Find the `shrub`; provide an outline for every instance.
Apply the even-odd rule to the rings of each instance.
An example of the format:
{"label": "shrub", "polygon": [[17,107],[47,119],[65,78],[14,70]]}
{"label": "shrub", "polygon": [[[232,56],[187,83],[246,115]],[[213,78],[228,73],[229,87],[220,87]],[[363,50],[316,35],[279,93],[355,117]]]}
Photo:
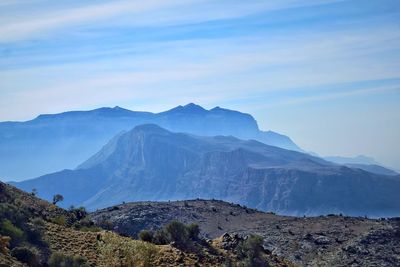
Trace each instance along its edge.
{"label": "shrub", "polygon": [[170,243],[168,235],[164,230],[165,229],[160,229],[155,232],[153,236],[152,242],[159,245],[164,245]]}
{"label": "shrub", "polygon": [[59,202],[64,200],[64,197],[62,195],[58,194],[57,194],[53,196],[53,202],[52,202],[54,205],[58,203]]}
{"label": "shrub", "polygon": [[32,220],[27,230],[26,231],[27,238],[32,244],[39,245],[43,245],[43,239],[45,227],[45,222],[40,218],[36,218]]}
{"label": "shrub", "polygon": [[150,231],[146,230],[142,230],[141,232],[140,230],[138,237],[139,235],[140,240],[147,242],[152,242],[153,240],[153,233]]}
{"label": "shrub", "polygon": [[171,242],[175,242],[175,243],[178,247],[185,248],[187,245],[190,238],[189,239],[189,234],[186,225],[180,222],[176,221],[171,221],[170,223],[165,226],[165,230],[168,235]]}
{"label": "shrub", "polygon": [[11,255],[20,261],[27,264],[28,266],[32,267],[39,266],[39,259],[38,252],[34,250],[27,247],[16,247],[11,251]]}
{"label": "shrub", "polygon": [[100,256],[102,261],[107,262],[107,266],[140,266],[144,267],[157,266],[154,262],[157,258],[160,258],[156,256],[159,252],[158,248],[153,244],[130,239],[131,238],[123,238],[115,234],[110,232],[106,232],[101,239],[105,240],[99,244]]}
{"label": "shrub", "polygon": [[0,227],[0,234],[5,236],[9,236],[11,238],[11,242],[10,243],[11,247],[15,247],[16,246],[24,240],[24,234],[22,230],[14,225],[12,222],[7,219],[6,219],[2,221]]}
{"label": "shrub", "polygon": [[261,253],[263,250],[263,239],[261,236],[255,235],[250,235],[244,240],[240,242],[237,248],[238,256],[245,259],[242,262],[242,266],[264,266],[264,262],[261,257]]}
{"label": "shrub", "polygon": [[19,226],[23,225],[26,221],[25,219],[26,215],[16,206],[12,204],[4,203],[0,203],[0,218],[7,219],[11,221],[16,225]]}
{"label": "shrub", "polygon": [[103,218],[103,219],[100,220],[97,224],[102,228],[106,230],[113,230],[113,223],[109,220]]}
{"label": "shrub", "polygon": [[67,220],[65,216],[63,215],[62,215],[52,218],[52,222],[59,225],[64,226],[66,226],[67,222]]}
{"label": "shrub", "polygon": [[194,240],[198,239],[198,237],[200,233],[200,229],[198,225],[198,224],[193,223],[186,226],[186,227],[190,238]]}
{"label": "shrub", "polygon": [[78,256],[73,256],[62,254],[64,253],[54,252],[49,259],[48,263],[49,267],[88,267],[89,265],[84,257]]}
{"label": "shrub", "polygon": [[74,226],[75,229],[83,231],[97,232],[101,230],[101,228],[95,226],[93,221],[86,217],[85,217],[79,221],[75,222],[73,226]]}
{"label": "shrub", "polygon": [[70,210],[75,216],[77,220],[81,220],[85,218],[87,216],[87,212],[85,208],[84,207],[74,208],[73,205],[70,209]]}

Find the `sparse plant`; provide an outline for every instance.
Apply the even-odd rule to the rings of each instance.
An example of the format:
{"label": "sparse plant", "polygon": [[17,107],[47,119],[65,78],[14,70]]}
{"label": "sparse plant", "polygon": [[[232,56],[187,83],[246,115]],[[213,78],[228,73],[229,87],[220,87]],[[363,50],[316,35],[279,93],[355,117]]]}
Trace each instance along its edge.
{"label": "sparse plant", "polygon": [[74,208],[70,210],[75,216],[77,220],[81,220],[85,218],[87,216],[87,212],[85,208],[84,207],[80,207],[78,208]]}
{"label": "sparse plant", "polygon": [[33,188],[31,192],[32,195],[35,196],[36,196],[38,192],[36,188]]}
{"label": "sparse plant", "polygon": [[178,221],[171,221],[170,223],[165,226],[165,230],[167,233],[170,239],[170,241],[175,243],[178,247],[182,248],[186,247],[189,240],[189,234],[187,230],[186,225]]}
{"label": "sparse plant", "polygon": [[113,223],[109,220],[104,218],[100,220],[97,224],[102,228],[106,230],[112,230],[113,228]]}
{"label": "sparse plant", "polygon": [[21,262],[25,263],[30,267],[34,267],[39,266],[39,259],[38,252],[34,249],[33,249],[26,247],[16,247],[11,251],[11,255]]}
{"label": "sparse plant", "polygon": [[24,240],[24,232],[18,227],[13,224],[10,220],[6,219],[5,219],[1,222],[0,227],[0,234],[4,236],[9,236],[11,239],[10,243],[11,247],[15,247],[16,246]]}
{"label": "sparse plant", "polygon": [[198,239],[198,237],[200,233],[200,229],[198,224],[193,223],[186,226],[186,227],[190,238],[194,240]]}
{"label": "sparse plant", "polygon": [[53,196],[53,202],[51,202],[55,205],[59,202],[64,200],[64,197],[62,195],[58,194],[57,194]]}
{"label": "sparse plant", "polygon": [[237,252],[239,256],[239,257],[243,259],[241,265],[244,266],[250,266],[254,267],[259,266],[266,266],[264,259],[263,261],[261,257],[261,253],[263,250],[263,239],[261,236],[255,235],[249,235],[245,240],[241,241],[237,247]]}
{"label": "sparse plant", "polygon": [[140,231],[138,235],[140,239],[141,240],[147,242],[152,242],[153,240],[153,233],[151,231],[145,230],[141,230],[143,231]]}
{"label": "sparse plant", "polygon": [[49,259],[48,263],[49,267],[88,267],[90,266],[87,262],[86,258],[82,257],[78,255],[74,256],[68,255],[62,254],[64,253],[54,252]]}
{"label": "sparse plant", "polygon": [[40,218],[34,218],[30,223],[28,228],[26,229],[26,233],[28,241],[36,245],[43,245],[44,243],[43,239],[45,228],[45,222]]}
{"label": "sparse plant", "polygon": [[61,215],[57,216],[53,218],[52,219],[51,221],[56,224],[63,226],[66,226],[67,224],[67,220],[65,216],[64,215]]}
{"label": "sparse plant", "polygon": [[105,241],[100,244],[100,254],[104,262],[107,262],[108,266],[135,266],[146,267],[155,266],[154,261],[157,256],[158,252],[157,247],[153,244],[146,242],[139,241],[128,238],[123,238],[111,232],[106,232],[102,238]]}
{"label": "sparse plant", "polygon": [[153,236],[152,242],[159,245],[164,245],[169,243],[170,242],[169,239],[168,234],[166,233],[164,229],[160,229],[156,231]]}

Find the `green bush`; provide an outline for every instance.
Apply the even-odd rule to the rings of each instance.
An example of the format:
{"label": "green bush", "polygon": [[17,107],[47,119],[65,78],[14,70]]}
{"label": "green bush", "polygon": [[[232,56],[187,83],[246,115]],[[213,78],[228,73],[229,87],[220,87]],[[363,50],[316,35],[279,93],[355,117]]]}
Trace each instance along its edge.
{"label": "green bush", "polygon": [[261,257],[261,253],[263,250],[263,239],[261,236],[255,235],[250,235],[244,240],[240,242],[237,248],[237,251],[240,258],[243,258],[242,264],[240,265],[245,266],[265,266],[265,264],[264,259],[263,261]]}
{"label": "green bush", "polygon": [[20,261],[27,264],[30,267],[34,267],[39,266],[39,259],[38,252],[34,250],[27,247],[16,247],[11,251],[11,255]]}
{"label": "green bush", "polygon": [[59,215],[59,216],[52,218],[52,222],[59,225],[64,226],[66,226],[67,222],[67,220],[65,216],[63,215]]}
{"label": "green bush", "polygon": [[25,231],[27,236],[28,241],[36,245],[43,245],[44,243],[43,239],[45,228],[45,222],[40,218],[36,218],[32,220],[27,230]]}
{"label": "green bush", "polygon": [[88,267],[89,265],[86,259],[80,256],[73,256],[62,254],[64,253],[54,252],[49,259],[48,263],[49,267]]}
{"label": "green bush", "polygon": [[83,231],[89,231],[96,232],[102,229],[100,228],[95,226],[94,222],[89,219],[90,218],[85,217],[84,218],[74,223],[74,225],[73,225],[75,229]]}
{"label": "green bush", "polygon": [[170,241],[168,235],[165,231],[164,229],[160,229],[155,232],[152,239],[152,242],[158,245],[164,245],[169,243]]}
{"label": "green bush", "polygon": [[26,218],[27,216],[16,206],[12,204],[6,203],[0,203],[0,218],[7,219],[13,222],[15,225],[20,226],[26,223]]}
{"label": "green bush", "polygon": [[100,220],[97,224],[102,228],[106,230],[113,230],[113,223],[109,220],[104,218]]}
{"label": "green bush", "polygon": [[86,218],[87,214],[87,212],[85,208],[84,207],[74,208],[73,205],[70,209],[70,213],[71,211],[75,216],[78,221],[83,219]]}
{"label": "green bush", "polygon": [[58,194],[57,194],[53,196],[53,202],[52,202],[54,205],[58,203],[59,202],[64,200],[64,197],[62,195]]}
{"label": "green bush", "polygon": [[186,227],[190,238],[194,240],[197,240],[200,233],[200,229],[198,225],[194,223],[187,225]]}
{"label": "green bush", "polygon": [[171,221],[170,223],[165,226],[165,230],[171,242],[175,242],[176,246],[182,248],[183,248],[187,247],[189,240],[190,240],[188,231],[186,225],[180,222],[176,221]]}
{"label": "green bush", "polygon": [[153,233],[151,231],[145,230],[143,230],[139,232],[139,236],[138,234],[140,240],[147,242],[152,242],[153,240]]}
{"label": "green bush", "polygon": [[0,234],[4,236],[9,236],[11,239],[10,243],[11,247],[15,247],[16,246],[24,240],[24,233],[21,229],[16,226],[10,221],[8,219],[4,219],[1,223],[0,228]]}

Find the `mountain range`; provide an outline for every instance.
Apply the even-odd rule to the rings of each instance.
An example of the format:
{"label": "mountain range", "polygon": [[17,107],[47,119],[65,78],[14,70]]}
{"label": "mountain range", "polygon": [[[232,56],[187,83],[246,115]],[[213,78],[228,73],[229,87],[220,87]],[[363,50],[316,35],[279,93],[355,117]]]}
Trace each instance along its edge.
{"label": "mountain range", "polygon": [[361,170],[335,164],[304,153],[268,145],[255,140],[242,140],[232,136],[201,136],[185,133],[172,132],[153,124],[144,124],[117,135],[95,154],[73,170],[65,170],[14,184],[25,191],[37,190],[40,197],[51,199],[54,194],[62,194],[65,198],[63,205],[83,205],[92,210],[128,201],[155,200],[176,200],[200,198],[217,199],[238,203],[262,210],[291,215],[316,215],[332,213],[361,216],[400,216],[400,176],[379,175]]}
{"label": "mountain range", "polygon": [[18,181],[68,168],[73,168],[94,154],[113,137],[123,131],[127,131],[140,124],[153,123],[172,131],[189,133],[206,136],[229,135],[244,139],[253,139],[271,145],[298,151],[302,151],[289,137],[270,131],[264,131],[260,130],[255,119],[251,115],[232,110],[217,107],[207,110],[200,106],[191,103],[184,106],[179,106],[165,112],[157,113],[133,111],[118,107],[110,108],[103,108],[87,111],[73,111],[48,115],[41,115],[32,120],[24,122],[0,122],[0,176],[2,180],[11,180]]}

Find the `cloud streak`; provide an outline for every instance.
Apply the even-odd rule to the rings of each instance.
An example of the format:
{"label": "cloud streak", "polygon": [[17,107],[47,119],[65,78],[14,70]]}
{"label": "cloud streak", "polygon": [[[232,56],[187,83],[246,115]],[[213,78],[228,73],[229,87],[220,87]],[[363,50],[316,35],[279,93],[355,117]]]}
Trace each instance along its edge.
{"label": "cloud streak", "polygon": [[[129,108],[159,111],[187,102],[196,102],[210,108],[217,105],[240,109],[255,114],[261,125],[285,132],[315,150],[333,148],[323,142],[315,149],[301,129],[312,128],[314,124],[325,125],[324,106],[331,104],[351,114],[353,106],[369,101],[384,111],[390,107],[400,112],[392,103],[396,99],[400,100],[400,53],[400,30],[397,18],[400,14],[400,8],[385,0],[378,5],[360,0],[336,1],[275,0],[271,1],[202,0],[96,1],[38,1],[1,2],[0,10],[0,120],[32,118],[34,114],[119,105]],[[301,107],[313,121],[302,120],[302,125],[295,124]],[[381,132],[399,131],[400,127],[384,126]],[[370,131],[377,131],[379,122],[373,121]],[[315,134],[328,135],[323,129],[315,129]],[[340,119],[332,119],[332,124],[340,127]],[[390,125],[400,125],[392,115]],[[387,163],[394,158],[382,154]],[[365,113],[372,117],[371,111],[363,106]],[[310,106],[319,107],[314,114]],[[370,151],[379,151],[376,147]]]}
{"label": "cloud streak", "polygon": [[[206,22],[207,21],[228,19],[241,17],[260,12],[271,11],[306,6],[318,5],[331,3],[336,1],[331,0],[319,1],[321,0],[303,1],[297,0],[251,1],[247,2],[237,1],[220,1],[217,3],[213,1],[202,0],[189,0],[185,1],[171,0],[149,0],[147,1],[111,1],[103,3],[90,4],[73,8],[66,8],[61,10],[56,6],[51,9],[51,3],[49,3],[50,8],[36,12],[34,16],[24,14],[20,15],[16,14],[7,16],[7,12],[3,12],[4,17],[2,20],[0,30],[0,42],[6,43],[43,36],[61,28],[89,25],[94,22],[104,22],[108,25],[125,25],[133,27],[158,26]],[[118,18],[114,21],[110,21],[111,18]],[[8,3],[3,3],[6,7]]]}

